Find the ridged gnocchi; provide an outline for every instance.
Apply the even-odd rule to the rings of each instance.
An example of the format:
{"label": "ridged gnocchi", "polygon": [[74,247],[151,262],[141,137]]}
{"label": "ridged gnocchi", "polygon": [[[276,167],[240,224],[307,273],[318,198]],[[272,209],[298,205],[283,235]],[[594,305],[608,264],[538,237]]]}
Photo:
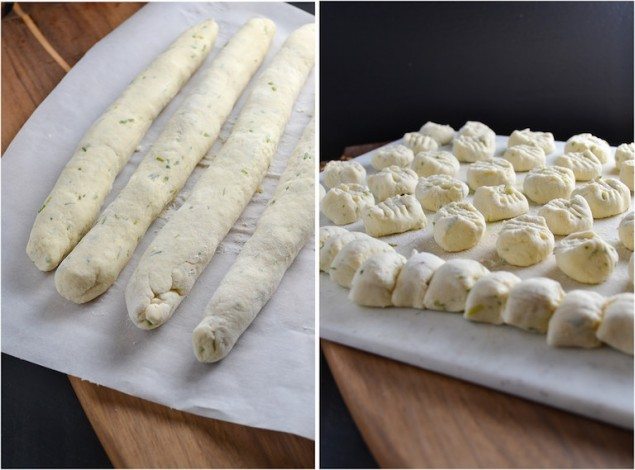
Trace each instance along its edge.
{"label": "ridged gnocchi", "polygon": [[571,234],[559,241],[555,249],[556,264],[561,271],[578,282],[588,284],[598,284],[607,280],[613,271],[618,260],[618,254],[614,247],[609,244],[593,231],[586,231]]}
{"label": "ridged gnocchi", "polygon": [[375,152],[371,158],[371,165],[378,171],[386,167],[392,166],[394,165],[406,168],[410,166],[414,158],[414,154],[412,150],[406,146],[399,144],[394,144],[392,145],[386,146],[379,149]]}
{"label": "ridged gnocchi", "polygon": [[553,252],[555,241],[554,237],[548,227],[544,218],[536,215],[525,214],[510,220],[504,223],[498,235],[496,242],[496,250],[499,256],[511,265],[524,267],[536,264],[544,260]]}
{"label": "ridged gnocchi", "polygon": [[430,136],[425,135],[418,132],[410,132],[403,135],[404,142],[408,148],[410,148],[415,155],[420,152],[425,151],[430,151],[438,149],[438,142]]}
{"label": "ridged gnocchi", "polygon": [[368,176],[367,180],[369,188],[373,195],[376,202],[380,202],[390,197],[405,194],[413,194],[418,181],[418,176],[414,171],[408,168],[404,168],[397,166],[390,166],[383,169],[378,173]]}
{"label": "ridged gnocchi", "polygon": [[455,131],[450,125],[443,125],[428,121],[420,128],[419,133],[430,137],[437,141],[439,145],[447,145],[452,141]]}
{"label": "ridged gnocchi", "polygon": [[551,132],[532,131],[528,128],[525,129],[513,131],[508,140],[508,147],[511,147],[519,145],[527,145],[539,147],[547,154],[554,152],[555,148],[554,136]]}
{"label": "ridged gnocchi", "polygon": [[593,225],[593,217],[590,207],[584,198],[578,194],[570,198],[572,199],[559,198],[553,199],[539,209],[538,214],[544,218],[550,231],[555,235],[568,235],[575,232],[583,231],[592,229]]}
{"label": "ridged gnocchi", "polygon": [[624,183],[613,178],[599,178],[591,182],[584,184],[577,188],[572,192],[572,196],[579,195],[583,197],[587,202],[595,219],[610,217],[624,212],[629,209],[631,202],[631,198],[630,191]]}
{"label": "ridged gnocchi", "polygon": [[544,204],[553,199],[560,198],[569,198],[575,187],[575,177],[571,169],[555,166],[548,166],[530,170],[523,182],[523,190],[525,195],[534,202],[540,204]]}
{"label": "ridged gnocchi", "polygon": [[446,204],[464,199],[468,195],[469,189],[467,185],[458,179],[445,175],[432,175],[432,176],[420,179],[415,189],[416,198],[424,209],[436,212],[439,209]]}
{"label": "ridged gnocchi", "polygon": [[514,185],[516,179],[515,172],[512,164],[508,161],[502,158],[493,157],[487,160],[478,161],[469,165],[467,171],[467,182],[469,187],[475,191],[478,187],[483,186]]}
{"label": "ridged gnocchi", "polygon": [[602,165],[598,158],[589,150],[581,152],[566,153],[557,157],[554,162],[556,166],[568,168],[572,171],[575,177],[576,181],[589,181],[602,175]]}
{"label": "ridged gnocchi", "polygon": [[441,207],[438,211],[435,218],[433,233],[434,239],[441,248],[448,252],[456,252],[470,249],[477,245],[481,239],[486,229],[486,223],[482,214],[470,203],[466,201],[458,201],[449,203]]}
{"label": "ridged gnocchi", "polygon": [[566,143],[564,149],[564,153],[579,152],[586,150],[590,150],[598,159],[603,164],[609,163],[610,153],[610,147],[606,141],[589,133],[582,133],[571,137]]}
{"label": "ridged gnocchi", "polygon": [[516,145],[506,149],[502,157],[511,163],[515,171],[520,172],[528,171],[534,168],[544,166],[546,162],[546,156],[544,150],[540,147],[532,145]]}
{"label": "ridged gnocchi", "polygon": [[405,195],[401,196],[394,196],[374,206],[367,208],[363,213],[362,218],[365,228],[367,234],[375,237],[379,237],[392,234],[404,232],[425,227],[427,222],[425,215],[419,203],[415,197],[411,195]]}
{"label": "ridged gnocchi", "polygon": [[374,198],[368,187],[357,184],[349,184],[343,183],[329,190],[321,202],[321,209],[323,214],[330,220],[337,225],[343,225],[352,223],[358,220],[363,210],[366,208],[374,205]]}
{"label": "ridged gnocchi", "polygon": [[455,176],[459,171],[460,167],[460,163],[452,153],[445,151],[429,151],[425,152],[421,152],[416,154],[412,164],[412,168],[419,176],[424,177],[440,174],[444,174],[450,176]]}
{"label": "ridged gnocchi", "polygon": [[343,183],[348,184],[359,184],[364,185],[366,180],[366,171],[362,165],[355,161],[329,161],[326,165],[323,171],[323,177],[324,185],[328,188],[333,188]]}
{"label": "ridged gnocchi", "polygon": [[529,208],[528,201],[522,193],[512,186],[508,185],[501,185],[497,186],[482,186],[477,188],[474,194],[473,204],[483,215],[486,221],[490,222],[508,219],[521,215],[527,212]]}

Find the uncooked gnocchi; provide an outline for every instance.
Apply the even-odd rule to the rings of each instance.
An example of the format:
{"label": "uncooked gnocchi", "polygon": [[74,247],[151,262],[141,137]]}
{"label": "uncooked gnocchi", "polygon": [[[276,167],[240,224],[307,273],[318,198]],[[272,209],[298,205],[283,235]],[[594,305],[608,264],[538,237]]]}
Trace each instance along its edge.
{"label": "uncooked gnocchi", "polygon": [[395,165],[405,168],[410,166],[414,158],[414,154],[411,149],[403,145],[398,144],[394,144],[378,149],[371,158],[371,164],[377,171],[387,167]]}
{"label": "uncooked gnocchi", "polygon": [[406,194],[413,194],[418,181],[418,176],[414,171],[408,168],[404,168],[397,166],[390,166],[383,169],[378,173],[368,176],[367,180],[370,190],[373,194],[376,202],[380,202],[392,196]]}
{"label": "uncooked gnocchi", "polygon": [[624,293],[609,297],[603,307],[603,319],[597,331],[597,337],[606,344],[627,354],[633,355],[634,307],[634,297],[633,293]]}
{"label": "uncooked gnocchi", "polygon": [[516,145],[505,150],[503,157],[512,164],[515,171],[520,172],[528,171],[534,168],[544,166],[546,162],[546,156],[544,150],[540,147],[532,145]]}
{"label": "uncooked gnocchi", "polygon": [[342,287],[349,288],[355,273],[364,262],[369,257],[376,253],[394,251],[390,245],[382,241],[370,237],[351,241],[342,248],[332,262],[328,270],[331,279]]}
{"label": "uncooked gnocchi", "polygon": [[615,154],[615,160],[616,167],[619,171],[623,163],[627,161],[635,160],[635,143],[624,143],[617,147]]}
{"label": "uncooked gnocchi", "polygon": [[464,135],[460,135],[453,140],[453,153],[460,162],[473,162],[488,159],[492,157],[495,151],[495,139],[485,135],[474,137]]}
{"label": "uncooked gnocchi", "polygon": [[510,220],[504,223],[498,235],[496,243],[496,250],[499,256],[511,265],[524,267],[536,264],[544,260],[553,252],[555,241],[553,235],[549,229],[544,218],[536,215],[525,214]]}
{"label": "uncooked gnocchi", "polygon": [[323,171],[323,177],[324,185],[328,188],[333,188],[343,183],[348,184],[359,184],[364,185],[366,180],[366,171],[362,165],[355,161],[329,161],[326,165]]}
{"label": "uncooked gnocchi", "polygon": [[432,211],[437,211],[446,204],[464,199],[469,194],[469,189],[467,185],[458,179],[445,175],[433,175],[425,178],[421,178],[416,186],[415,193],[417,199],[424,209]]}
{"label": "uncooked gnocchi", "polygon": [[512,164],[508,161],[502,158],[493,157],[487,160],[479,161],[469,165],[467,171],[467,182],[470,188],[475,191],[479,186],[484,186],[512,185],[516,182],[515,172]]}
{"label": "uncooked gnocchi", "polygon": [[479,279],[474,285],[467,296],[464,315],[464,318],[471,321],[498,324],[503,324],[502,313],[504,308],[511,288],[522,280],[512,273],[504,271],[498,271],[487,274]]}
{"label": "uncooked gnocchi", "polygon": [[343,225],[352,223],[358,220],[363,210],[366,208],[374,205],[374,198],[368,187],[357,184],[350,184],[342,183],[335,187],[330,189],[322,200],[321,205],[322,212],[329,220],[338,225]]}
{"label": "uncooked gnocchi", "polygon": [[455,132],[453,128],[449,125],[443,125],[428,121],[421,127],[419,133],[430,137],[437,141],[439,145],[445,145],[449,144],[452,140]]}
{"label": "uncooked gnocchi", "polygon": [[458,133],[463,136],[474,137],[486,136],[492,140],[496,139],[495,138],[495,134],[493,130],[483,123],[476,121],[467,121],[464,126],[459,129]]}
{"label": "uncooked gnocchi", "polygon": [[532,145],[541,148],[546,155],[554,152],[555,148],[554,136],[551,132],[532,131],[528,128],[527,129],[513,131],[508,140],[508,147],[511,147],[521,145]]}
{"label": "uncooked gnocchi", "polygon": [[593,225],[593,216],[590,208],[586,200],[581,195],[574,195],[571,199],[559,198],[553,199],[539,209],[538,214],[544,218],[550,231],[556,235],[568,235],[575,232],[583,231],[592,229]]}
{"label": "uncooked gnocchi", "polygon": [[631,192],[634,190],[635,170],[635,160],[629,160],[622,162],[619,173],[619,177],[620,181],[626,185]]}
{"label": "uncooked gnocchi", "polygon": [[319,253],[320,259],[320,270],[327,273],[334,259],[343,247],[354,240],[361,239],[370,239],[372,238],[365,233],[361,232],[352,232],[346,231],[346,233],[340,234],[333,234],[328,238],[326,240],[321,248]]}
{"label": "uncooked gnocchi", "polygon": [[394,196],[372,207],[367,208],[363,213],[362,218],[365,228],[367,234],[375,237],[379,237],[391,234],[401,233],[416,229],[424,228],[427,222],[425,215],[419,203],[415,197],[411,195],[404,195],[402,196]]}
{"label": "uncooked gnocchi", "polygon": [[573,171],[576,181],[589,181],[602,175],[602,165],[598,158],[589,150],[581,152],[566,153],[557,157],[554,163],[557,166],[567,168]]}
{"label": "uncooked gnocchi", "polygon": [[632,211],[624,217],[621,221],[619,225],[618,232],[619,238],[623,245],[628,249],[632,251],[634,250],[634,229],[635,221],[634,219],[635,213]]}
{"label": "uncooked gnocchi", "polygon": [[400,307],[411,307],[419,309],[425,309],[424,299],[430,281],[434,273],[445,261],[433,254],[425,252],[418,252],[414,249],[412,254],[400,271],[395,288],[392,294],[392,305]]}
{"label": "uncooked gnocchi", "polygon": [[438,142],[430,136],[424,135],[418,132],[410,132],[403,135],[404,142],[408,148],[410,148],[415,155],[420,152],[425,151],[430,151],[438,149]]}
{"label": "uncooked gnocchi", "polygon": [[575,178],[573,173],[570,169],[556,166],[549,166],[531,169],[523,181],[523,190],[525,195],[534,202],[540,204],[544,204],[553,199],[560,198],[569,198],[575,186]]}
{"label": "uncooked gnocchi", "polygon": [[377,307],[387,307],[392,305],[391,301],[392,293],[401,270],[406,262],[406,258],[394,251],[377,253],[369,257],[361,266],[355,274],[351,284],[351,289],[349,293],[349,299],[362,306]]}
{"label": "uncooked gnocchi", "polygon": [[586,231],[571,234],[559,241],[554,251],[558,268],[567,275],[576,281],[587,284],[598,284],[606,281],[613,271],[618,260],[618,255],[616,250],[593,231]]}
{"label": "uncooked gnocchi", "polygon": [[549,321],[556,309],[560,304],[565,294],[558,281],[542,277],[537,277],[522,281],[511,288],[502,316],[505,323],[529,331],[543,334],[547,332]]}
{"label": "uncooked gnocchi", "polygon": [[473,205],[466,201],[458,201],[449,203],[440,208],[435,217],[433,233],[434,238],[438,245],[444,250],[448,252],[456,252],[469,249],[477,245],[485,232],[486,224],[484,217]]}
{"label": "uncooked gnocchi", "polygon": [[529,207],[528,202],[524,195],[514,187],[509,185],[501,185],[499,186],[482,186],[477,188],[474,194],[473,204],[483,215],[486,221],[491,222],[511,218],[526,213]]}
{"label": "uncooked gnocchi", "polygon": [[421,152],[415,155],[412,165],[413,170],[421,177],[426,177],[439,174],[444,174],[450,176],[455,176],[459,171],[460,167],[460,163],[452,153],[445,151],[430,151],[426,152]]}
{"label": "uncooked gnocchi", "polygon": [[564,153],[579,152],[586,150],[590,150],[598,159],[603,164],[609,163],[610,151],[610,147],[606,141],[589,133],[582,133],[571,137],[566,143],[564,149]]}
{"label": "uncooked gnocchi", "polygon": [[319,248],[322,249],[322,248],[330,238],[335,236],[342,235],[349,232],[345,229],[337,226],[322,226],[319,230]]}
{"label": "uncooked gnocchi", "polygon": [[478,280],[485,275],[489,273],[489,270],[476,261],[468,259],[454,259],[448,261],[439,267],[434,273],[431,280],[424,298],[425,307],[432,310],[452,312],[460,312],[464,310],[468,294]]}
{"label": "uncooked gnocchi", "polygon": [[631,201],[630,191],[625,184],[613,178],[599,178],[591,182],[582,185],[573,191],[571,195],[580,195],[585,198],[595,219],[610,217],[624,212],[629,209]]}
{"label": "uncooked gnocchi", "polygon": [[567,293],[562,302],[555,311],[549,322],[547,334],[547,342],[550,346],[592,348],[600,346],[601,342],[596,338],[596,332],[602,320],[602,308],[605,301],[605,297],[593,291],[579,290],[572,290]]}

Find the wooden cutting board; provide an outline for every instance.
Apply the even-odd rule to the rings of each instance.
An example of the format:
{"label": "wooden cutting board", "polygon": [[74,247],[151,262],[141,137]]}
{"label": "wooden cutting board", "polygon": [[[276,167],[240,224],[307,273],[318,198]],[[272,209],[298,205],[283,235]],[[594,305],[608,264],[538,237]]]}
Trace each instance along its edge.
{"label": "wooden cutting board", "polygon": [[[262,467],[285,468],[314,468],[314,441],[289,434],[253,428],[201,417],[178,411],[69,376],[72,385],[101,443],[115,467],[148,468],[152,467],[209,468],[253,468]],[[91,46],[143,6],[139,3],[30,3],[18,5],[29,18],[19,16],[15,10],[2,18],[2,148],[3,152],[33,111]]]}
{"label": "wooden cutting board", "polygon": [[[368,447],[381,467],[389,468],[633,468],[633,432],[629,431],[480,386],[321,339],[321,347],[343,398]],[[384,144],[367,144],[346,148],[341,159],[351,159]]]}

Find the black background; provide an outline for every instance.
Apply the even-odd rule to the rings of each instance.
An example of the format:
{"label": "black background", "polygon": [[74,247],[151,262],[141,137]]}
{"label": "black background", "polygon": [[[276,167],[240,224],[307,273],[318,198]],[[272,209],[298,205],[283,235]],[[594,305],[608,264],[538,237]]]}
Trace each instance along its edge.
{"label": "black background", "polygon": [[590,132],[607,140],[613,145],[633,141],[633,2],[628,2],[338,2],[320,2],[320,139],[322,160],[338,158],[345,146],[398,139],[404,132],[416,130],[428,120],[459,127],[467,120],[483,121],[502,136],[524,127],[553,132],[557,140],[565,140],[577,133]]}

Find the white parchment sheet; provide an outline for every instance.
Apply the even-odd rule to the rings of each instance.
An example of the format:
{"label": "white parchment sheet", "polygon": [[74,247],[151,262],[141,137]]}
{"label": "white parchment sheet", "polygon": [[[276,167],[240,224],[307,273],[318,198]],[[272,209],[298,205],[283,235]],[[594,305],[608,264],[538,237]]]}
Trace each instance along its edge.
{"label": "white parchment sheet", "polygon": [[[284,3],[150,3],[87,52],[27,121],[2,158],[2,352],[90,381],[181,410],[236,423],[294,433],[312,439],[314,434],[314,247],[312,240],[300,253],[275,294],[227,358],[216,364],[200,364],[192,354],[191,332],[201,319],[204,307],[250,234],[272,193],[289,156],[314,111],[314,81],[312,77],[304,87],[272,165],[262,187],[219,248],[217,254],[171,320],[158,329],[150,332],[137,329],[128,319],[123,292],[130,275],[147,246],[170,214],[170,209],[149,230],[114,286],[100,298],[80,306],[64,300],[55,290],[52,273],[41,273],[30,261],[24,251],[35,215],[83,133],[142,69],[188,27],[210,17],[219,22],[219,34],[214,49],[203,66],[209,65],[218,51],[247,20],[255,16],[267,16],[277,24],[277,32],[262,71],[291,32],[315,17]],[[108,204],[126,183],[140,159],[201,74],[200,70],[155,122],[136,153],[116,181]],[[212,159],[227,135],[250,90],[248,86],[206,160]],[[178,205],[202,170],[198,167],[174,205]]]}
{"label": "white parchment sheet", "polygon": [[[320,335],[324,338],[427,369],[439,372],[624,427],[633,428],[633,358],[607,347],[595,349],[556,349],[547,345],[545,336],[526,332],[512,327],[469,322],[459,314],[400,308],[370,308],[358,306],[347,299],[348,291],[330,280],[328,275],[320,273]],[[433,212],[425,211],[429,223],[425,229],[381,238],[395,246],[398,252],[409,258],[412,249],[431,252],[445,259],[470,258],[479,261],[489,269],[511,271],[522,278],[545,276],[559,281],[565,290],[582,289],[594,290],[607,296],[632,290],[627,269],[631,253],[619,241],[617,227],[625,214],[594,221],[594,230],[618,250],[619,262],[609,281],[597,286],[583,285],[569,278],[557,268],[553,255],[543,262],[527,268],[510,267],[496,255],[495,248],[496,236],[503,222],[488,223],[485,235],[477,247],[458,253],[446,253],[434,241],[432,231]],[[370,175],[376,172],[369,163],[374,151],[357,158]],[[497,137],[497,156],[501,156],[506,147],[507,137]],[[546,158],[549,165],[563,150],[564,144],[556,141],[556,151]],[[606,176],[617,177],[613,163],[604,166]],[[359,221],[344,228],[364,232],[363,223]],[[462,164],[458,179],[466,181],[467,164]],[[521,189],[525,173],[517,173],[516,187]],[[332,225],[324,215],[320,215],[320,225]],[[540,206],[530,202],[530,213],[536,213]],[[441,148],[451,150],[450,145]]]}

